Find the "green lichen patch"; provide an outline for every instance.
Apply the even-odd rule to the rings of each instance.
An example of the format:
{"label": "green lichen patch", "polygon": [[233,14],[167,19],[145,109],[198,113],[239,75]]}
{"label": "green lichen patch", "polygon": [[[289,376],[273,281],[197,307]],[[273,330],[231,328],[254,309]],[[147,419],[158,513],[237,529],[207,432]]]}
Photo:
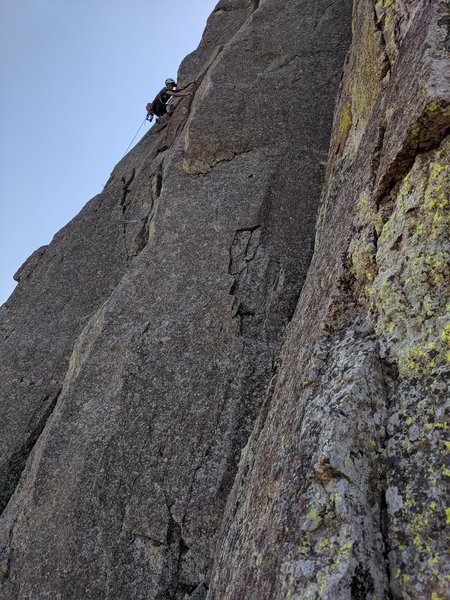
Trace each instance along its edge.
{"label": "green lichen patch", "polygon": [[360,144],[366,126],[380,93],[383,79],[389,68],[389,63],[385,50],[385,44],[382,33],[374,17],[372,2],[364,1],[355,4],[352,25],[353,31],[359,31],[358,35],[354,37],[353,45],[345,72],[342,87],[342,94],[336,118],[332,146],[336,155],[341,155],[345,152],[346,159],[350,159],[356,152]]}
{"label": "green lichen patch", "polygon": [[335,129],[335,134],[336,138],[334,142],[337,147],[342,151],[345,146],[348,137],[353,123],[352,112],[352,103],[350,98],[346,97],[341,103],[340,110],[337,117],[337,126]]}
{"label": "green lichen patch", "polygon": [[358,293],[359,298],[369,298],[371,291],[371,286],[374,280],[377,270],[375,258],[376,252],[376,248],[374,232],[367,228],[352,239],[349,248],[349,255],[351,259],[352,267],[352,271],[355,278],[355,288]]}
{"label": "green lichen patch", "polygon": [[339,123],[339,132],[342,137],[346,137],[347,136],[352,124],[351,103],[347,100],[344,104],[342,110],[341,117]]}
{"label": "green lichen patch", "polygon": [[364,6],[365,12],[362,18],[361,33],[359,40],[360,47],[355,49],[357,53],[356,64],[351,76],[351,84],[353,107],[353,112],[356,116],[357,120],[367,121],[371,113],[379,94],[382,80],[386,72],[386,63],[387,63],[382,34],[377,28],[370,10]]}
{"label": "green lichen patch", "polygon": [[355,232],[348,247],[348,255],[351,269],[351,273],[354,279],[354,291],[359,302],[363,304],[370,304],[372,292],[372,285],[378,271],[376,262],[377,242],[378,233],[383,226],[382,220],[383,216],[382,212],[378,208],[373,197],[369,192],[361,194],[357,202],[354,222]]}
{"label": "green lichen patch", "polygon": [[427,581],[428,588],[439,594],[445,589],[445,544],[442,533],[447,521],[445,483],[448,452],[446,441],[448,426],[445,415],[448,386],[450,335],[449,285],[450,247],[448,232],[450,228],[449,218],[450,172],[448,161],[450,145],[448,139],[437,149],[417,157],[414,165],[399,187],[392,210],[378,237],[376,261],[378,271],[372,287],[372,303],[376,316],[376,331],[389,360],[398,370],[397,388],[391,400],[394,407],[388,425],[389,439],[386,446],[385,459],[388,466],[387,484],[396,490],[393,506],[388,503],[390,543],[395,549],[395,567],[391,570],[395,585],[413,597],[419,581]]}
{"label": "green lichen patch", "polygon": [[[399,391],[399,396],[404,398],[404,416],[410,415],[396,424],[395,435],[388,441],[385,459],[392,468],[388,474],[388,485],[395,486],[394,505],[388,497],[388,505],[391,546],[396,548],[395,570],[392,575],[402,589],[413,590],[418,578],[425,577],[435,589],[445,588],[445,540],[441,534],[446,523],[446,501],[445,484],[442,479],[445,474],[445,467],[442,462],[446,454],[444,423],[438,421],[443,418],[444,406],[431,395],[415,402],[410,393],[410,384],[405,382]],[[402,470],[400,478],[398,469]]]}
{"label": "green lichen patch", "polygon": [[449,365],[449,337],[448,332],[450,317],[448,301],[450,286],[448,277],[450,262],[450,243],[448,237],[450,226],[449,196],[450,192],[450,171],[445,159],[448,143],[425,158],[420,158],[403,182],[396,199],[394,211],[382,230],[378,241],[377,260],[378,273],[373,284],[373,300],[378,313],[377,332],[384,340],[399,369],[400,376],[411,379],[417,377],[428,378],[432,381],[439,381]]}
{"label": "green lichen patch", "polygon": [[66,377],[66,384],[67,384],[77,378],[83,365],[89,356],[94,344],[103,328],[105,320],[105,308],[103,305],[91,318],[91,319],[79,337],[69,358],[69,362]]}
{"label": "green lichen patch", "polygon": [[[360,303],[368,303],[374,319],[376,333],[389,360],[398,370],[398,387],[396,393],[400,406],[391,416],[388,428],[390,436],[384,455],[388,465],[387,484],[389,491],[387,496],[390,530],[390,542],[395,549],[395,567],[391,565],[394,584],[400,589],[413,591],[419,577],[425,577],[437,592],[445,586],[445,558],[441,533],[449,517],[442,482],[448,474],[446,438],[448,427],[445,417],[445,402],[450,364],[450,282],[448,277],[450,262],[449,220],[450,172],[448,162],[450,143],[447,139],[438,149],[418,157],[391,200],[378,206],[369,191],[361,195],[357,202],[353,237],[348,250],[355,295]],[[318,585],[326,589],[327,582],[318,580]]]}

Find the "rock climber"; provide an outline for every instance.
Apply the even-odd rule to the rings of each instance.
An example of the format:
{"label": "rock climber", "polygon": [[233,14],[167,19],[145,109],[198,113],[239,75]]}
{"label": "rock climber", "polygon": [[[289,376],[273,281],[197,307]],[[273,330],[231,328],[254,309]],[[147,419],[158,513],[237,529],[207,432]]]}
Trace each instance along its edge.
{"label": "rock climber", "polygon": [[184,93],[182,92],[196,81],[193,81],[188,83],[182,87],[178,87],[176,82],[173,79],[169,78],[165,80],[165,87],[161,90],[153,101],[154,102],[146,104],[147,117],[150,121],[153,115],[160,117],[167,113],[171,114],[172,110],[170,104],[171,98],[182,97],[193,95],[193,92],[188,92]]}

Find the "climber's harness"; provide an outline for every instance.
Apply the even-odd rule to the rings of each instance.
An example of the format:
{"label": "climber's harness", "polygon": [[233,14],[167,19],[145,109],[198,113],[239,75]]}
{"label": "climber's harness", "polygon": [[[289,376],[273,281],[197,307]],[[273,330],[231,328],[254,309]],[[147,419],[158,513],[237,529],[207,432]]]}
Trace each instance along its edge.
{"label": "climber's harness", "polygon": [[153,119],[155,115],[152,109],[153,107],[153,103],[148,103],[146,106],[147,113],[146,120],[150,122],[152,122]]}

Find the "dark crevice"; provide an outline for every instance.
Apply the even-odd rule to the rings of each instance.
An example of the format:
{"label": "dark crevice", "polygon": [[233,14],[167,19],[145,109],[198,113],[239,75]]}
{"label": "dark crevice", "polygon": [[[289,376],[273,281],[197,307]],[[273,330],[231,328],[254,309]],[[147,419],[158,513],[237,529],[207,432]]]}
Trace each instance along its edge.
{"label": "dark crevice", "polygon": [[[378,209],[382,203],[384,199],[389,197],[392,191],[404,178],[413,166],[417,157],[421,155],[436,149],[440,146],[450,132],[450,124],[447,124],[433,134],[430,133],[427,137],[421,141],[418,135],[413,143],[411,137],[407,139],[404,148],[399,152],[388,170],[381,179],[374,194],[374,199]],[[419,126],[425,129],[431,130],[425,119],[419,119]]]}
{"label": "dark crevice", "polygon": [[383,20],[379,20],[375,8],[375,4],[373,8],[374,23],[375,27],[380,33],[381,40],[382,44],[382,48],[384,55],[384,62],[382,68],[380,79],[383,79],[391,69],[392,67],[391,63],[388,56],[386,49],[386,41],[384,35]]}
{"label": "dark crevice", "polygon": [[230,288],[230,295],[235,296],[232,308],[232,318],[239,318],[239,335],[245,335],[249,328],[251,320],[256,314],[256,309],[250,305],[253,301],[245,298],[246,294],[245,290],[239,295],[240,288],[248,288],[249,282],[246,283],[248,272],[248,266],[255,258],[261,244],[259,235],[260,229],[260,224],[250,227],[236,230],[232,243],[229,250],[229,265],[228,270],[229,274],[233,276],[234,280]]}
{"label": "dark crevice", "polygon": [[365,600],[369,598],[373,597],[374,589],[374,583],[369,570],[364,568],[360,563],[356,568],[352,579],[351,586],[351,600]]}
{"label": "dark crevice", "polygon": [[[379,483],[380,494],[379,505],[379,524],[381,537],[383,544],[383,548],[382,552],[386,577],[386,587],[385,594],[386,600],[392,600],[397,596],[394,596],[391,587],[392,577],[391,566],[389,556],[392,549],[389,537],[389,526],[386,493],[387,484],[386,479],[385,465],[382,462],[381,473]],[[387,423],[389,416],[389,409],[391,405],[392,387],[394,382],[398,381],[398,371],[396,365],[387,361],[379,356],[380,372],[383,383],[383,393],[387,414],[386,422],[384,428],[384,434],[380,441],[380,446],[379,451],[383,457],[385,452],[388,440]]]}
{"label": "dark crevice", "polygon": [[[278,359],[273,361],[272,366],[272,370],[273,374],[269,382],[265,391],[264,398],[255,421],[251,434],[247,440],[247,443],[251,449],[257,447],[258,441],[265,424],[271,408],[275,392],[279,371],[281,367],[281,361]],[[236,490],[234,498],[233,508],[230,515],[231,520],[233,522],[240,506],[240,496],[247,483],[248,477],[251,472],[253,465],[253,457],[249,460],[248,456],[252,457],[253,453],[250,451],[243,463],[241,458],[239,469],[234,480],[234,485]],[[305,412],[305,408],[303,405],[302,412],[302,421]],[[235,486],[238,482],[238,487]]]}
{"label": "dark crevice", "polygon": [[[138,256],[147,245],[148,241],[150,223],[151,223],[155,215],[157,205],[157,201],[161,194],[163,185],[163,175],[162,173],[163,161],[159,164],[157,172],[150,177],[150,187],[149,191],[150,199],[150,207],[145,215],[139,218],[123,221],[123,230],[124,242],[128,261]],[[133,169],[132,175],[126,182],[123,177],[124,187],[124,192],[121,204],[124,217],[129,207],[129,203],[126,203],[126,198],[129,191],[129,187],[134,178],[135,173]],[[130,250],[128,243],[133,246]],[[131,229],[127,226],[131,225]]]}
{"label": "dark crevice", "polygon": [[386,132],[386,128],[383,122],[378,128],[377,133],[377,139],[373,150],[371,164],[371,177],[372,185],[374,185],[377,178],[379,168],[384,144],[384,140]]}
{"label": "dark crevice", "polygon": [[[6,547],[10,550],[11,550],[12,547],[14,530],[17,520],[18,519],[14,518],[12,523],[9,528],[8,535],[8,541]],[[4,573],[4,577],[3,581],[4,581],[8,578],[11,571],[11,551],[7,552],[6,566],[6,570]]]}
{"label": "dark crevice", "polygon": [[390,565],[389,554],[391,550],[389,540],[388,517],[386,494],[385,490],[383,489],[380,495],[380,529],[383,542],[383,556],[385,565],[387,581],[387,588],[385,594],[386,600],[393,600],[394,596],[392,595],[391,586],[392,575]]}
{"label": "dark crevice", "polygon": [[[166,115],[158,119],[152,129],[155,129],[155,133],[159,133],[165,129],[167,128],[169,121],[170,116]],[[156,154],[156,155],[163,150],[157,149]]]}
{"label": "dark crevice", "polygon": [[157,173],[155,177],[155,198],[157,198],[160,196],[162,189],[162,183],[163,179],[161,171],[160,173]]}
{"label": "dark crevice", "polygon": [[[252,260],[253,260],[259,245],[248,254],[251,244],[254,232],[256,232],[260,227],[260,225],[256,225],[251,227],[239,229],[236,230],[229,251],[229,275],[239,275],[246,268],[246,264]],[[245,265],[236,269],[236,263],[244,261]]]}
{"label": "dark crevice", "polygon": [[176,558],[176,567],[173,575],[173,579],[166,590],[160,592],[159,598],[171,600],[183,600],[186,594],[190,595],[198,586],[198,582],[194,584],[180,581],[182,573],[182,560],[189,550],[189,548],[182,535],[182,526],[174,518],[171,511],[171,506],[167,504],[167,498],[166,502],[169,514],[169,521],[166,539],[166,545],[174,554]]}
{"label": "dark crevice", "polygon": [[15,328],[6,333],[4,335],[3,341],[5,341],[15,332]]}
{"label": "dark crevice", "polygon": [[8,572],[2,571],[0,569],[0,587],[8,578]]}
{"label": "dark crevice", "polygon": [[149,229],[150,221],[150,212],[147,216],[142,219],[142,224],[139,231],[134,240],[136,246],[133,252],[129,254],[127,252],[127,258],[130,259],[134,258],[139,255],[146,246],[148,242]]}
{"label": "dark crevice", "polygon": [[136,169],[134,167],[131,174],[131,175],[127,180],[124,175],[123,177],[122,175],[121,181],[123,185],[123,189],[122,198],[120,204],[124,214],[126,209],[127,197],[130,192],[130,186],[132,182],[134,179],[136,173]]}
{"label": "dark crevice", "polygon": [[15,490],[17,486],[28,459],[45,426],[55,407],[61,392],[61,386],[54,394],[46,396],[42,401],[40,405],[46,405],[46,407],[34,425],[30,424],[31,431],[28,436],[28,438],[19,450],[13,454],[6,468],[6,472],[0,493],[0,515],[2,514]]}
{"label": "dark crevice", "polygon": [[[130,186],[135,176],[136,170],[137,169],[133,168],[131,175],[127,180],[125,176],[122,176],[121,181],[123,185],[122,193],[122,197],[120,203],[122,210],[122,215],[125,215],[129,201],[127,201],[127,197],[130,192]],[[123,223],[123,234],[125,250],[126,258],[128,263],[129,258],[128,253],[126,249],[127,244],[126,243],[126,232],[127,224],[125,220]]]}

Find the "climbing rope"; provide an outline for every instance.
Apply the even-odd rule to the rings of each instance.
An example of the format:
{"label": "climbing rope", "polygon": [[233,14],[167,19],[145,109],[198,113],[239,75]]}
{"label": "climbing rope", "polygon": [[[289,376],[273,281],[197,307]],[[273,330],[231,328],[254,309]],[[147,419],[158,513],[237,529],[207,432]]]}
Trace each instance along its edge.
{"label": "climbing rope", "polygon": [[147,117],[145,117],[142,123],[131,141],[124,154],[122,158],[126,155],[140,131],[143,126],[147,120]]}

